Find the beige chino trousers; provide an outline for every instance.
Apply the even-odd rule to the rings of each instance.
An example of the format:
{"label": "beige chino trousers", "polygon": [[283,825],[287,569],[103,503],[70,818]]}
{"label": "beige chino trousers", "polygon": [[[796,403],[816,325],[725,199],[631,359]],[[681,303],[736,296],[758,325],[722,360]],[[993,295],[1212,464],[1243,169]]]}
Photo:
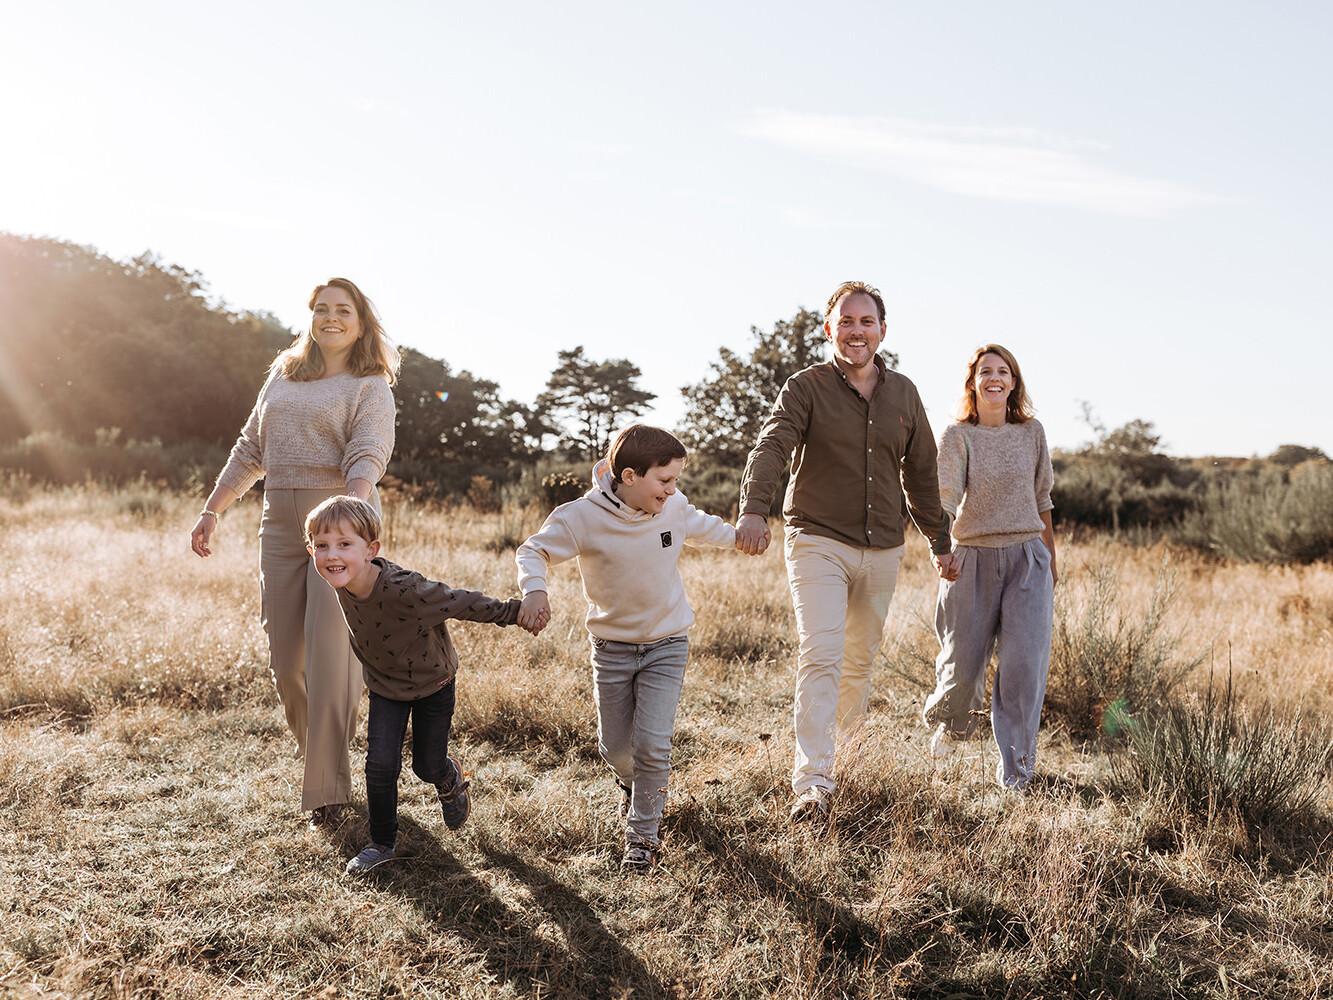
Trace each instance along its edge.
{"label": "beige chino trousers", "polygon": [[785,542],[787,570],[799,639],[794,705],[795,755],[791,783],[796,797],[814,788],[829,794],[837,788],[832,776],[836,746],[849,740],[866,718],[873,663],[880,647],[884,625],[906,546],[884,549],[857,548],[829,538],[802,533],[789,533]]}
{"label": "beige chino trousers", "polygon": [[[362,667],[351,647],[348,630],[334,589],[318,575],[305,545],[304,520],[311,510],[325,499],[343,490],[265,490],[260,538],[262,624],[268,636],[271,672],[287,721],[305,765],[301,805],[303,811],[352,800],[352,787],[349,745],[355,733],[362,685]],[[378,497],[372,493],[371,502],[378,508]]]}

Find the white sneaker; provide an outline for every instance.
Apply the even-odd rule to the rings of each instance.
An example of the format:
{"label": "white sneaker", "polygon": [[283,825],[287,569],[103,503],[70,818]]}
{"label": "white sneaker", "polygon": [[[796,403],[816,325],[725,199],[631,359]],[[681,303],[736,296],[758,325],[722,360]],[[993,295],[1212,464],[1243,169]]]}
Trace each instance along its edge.
{"label": "white sneaker", "polygon": [[822,788],[814,787],[807,790],[801,794],[793,804],[790,814],[790,822],[796,824],[805,822],[822,823],[828,819],[830,793]]}
{"label": "white sneaker", "polygon": [[957,748],[958,742],[950,734],[945,723],[941,723],[931,738],[930,743],[931,752],[935,758],[942,759],[951,756]]}

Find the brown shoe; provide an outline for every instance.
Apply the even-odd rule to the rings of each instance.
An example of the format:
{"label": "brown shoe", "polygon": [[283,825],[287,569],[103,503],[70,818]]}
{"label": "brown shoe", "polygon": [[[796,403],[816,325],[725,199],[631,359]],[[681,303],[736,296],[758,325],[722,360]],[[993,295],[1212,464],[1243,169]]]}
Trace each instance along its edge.
{"label": "brown shoe", "polygon": [[345,818],[345,803],[335,803],[315,808],[311,813],[308,823],[308,827],[311,832],[331,832],[337,829],[343,822]]}

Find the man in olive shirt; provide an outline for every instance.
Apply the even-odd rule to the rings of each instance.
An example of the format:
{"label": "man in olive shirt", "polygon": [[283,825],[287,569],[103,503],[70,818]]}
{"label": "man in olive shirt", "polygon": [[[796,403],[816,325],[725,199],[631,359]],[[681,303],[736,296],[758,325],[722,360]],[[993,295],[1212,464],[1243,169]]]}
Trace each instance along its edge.
{"label": "man in olive shirt", "polygon": [[791,781],[796,798],[791,814],[792,822],[826,818],[835,784],[831,776],[836,742],[845,742],[866,716],[871,672],[904,551],[904,514],[908,512],[920,532],[930,540],[940,574],[954,573],[947,520],[939,501],[935,441],[916,388],[907,378],[889,369],[877,353],[886,331],[884,302],[878,290],[862,282],[844,282],[828,301],[823,328],[834,349],[834,360],[807,368],[787,380],[748,460],[741,489],[736,546],[751,555],[765,550],[770,538],[766,515],[788,461],[793,468],[784,503],[786,561],[800,643],[794,705],[796,752]]}

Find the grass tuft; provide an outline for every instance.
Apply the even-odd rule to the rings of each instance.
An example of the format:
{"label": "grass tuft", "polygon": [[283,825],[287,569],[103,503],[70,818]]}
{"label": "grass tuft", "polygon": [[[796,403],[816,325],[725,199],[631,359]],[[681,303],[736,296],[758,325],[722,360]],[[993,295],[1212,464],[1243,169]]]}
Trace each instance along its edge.
{"label": "grass tuft", "polygon": [[1171,694],[1206,659],[1208,648],[1186,653],[1186,633],[1167,624],[1169,614],[1179,594],[1179,581],[1165,559],[1158,566],[1145,606],[1132,609],[1121,599],[1120,567],[1105,559],[1091,565],[1092,593],[1080,593],[1066,585],[1057,589],[1050,669],[1043,720],[1062,723],[1075,738],[1117,734],[1125,718],[1164,705]]}
{"label": "grass tuft", "polygon": [[1116,772],[1124,785],[1141,789],[1173,811],[1211,824],[1233,812],[1249,824],[1268,829],[1313,820],[1316,803],[1325,792],[1333,759],[1333,731],[1326,723],[1309,720],[1301,712],[1280,718],[1271,706],[1253,712],[1237,701],[1229,672],[1223,687],[1210,682],[1203,696],[1169,704],[1163,711],[1130,728],[1130,752],[1117,758]]}

